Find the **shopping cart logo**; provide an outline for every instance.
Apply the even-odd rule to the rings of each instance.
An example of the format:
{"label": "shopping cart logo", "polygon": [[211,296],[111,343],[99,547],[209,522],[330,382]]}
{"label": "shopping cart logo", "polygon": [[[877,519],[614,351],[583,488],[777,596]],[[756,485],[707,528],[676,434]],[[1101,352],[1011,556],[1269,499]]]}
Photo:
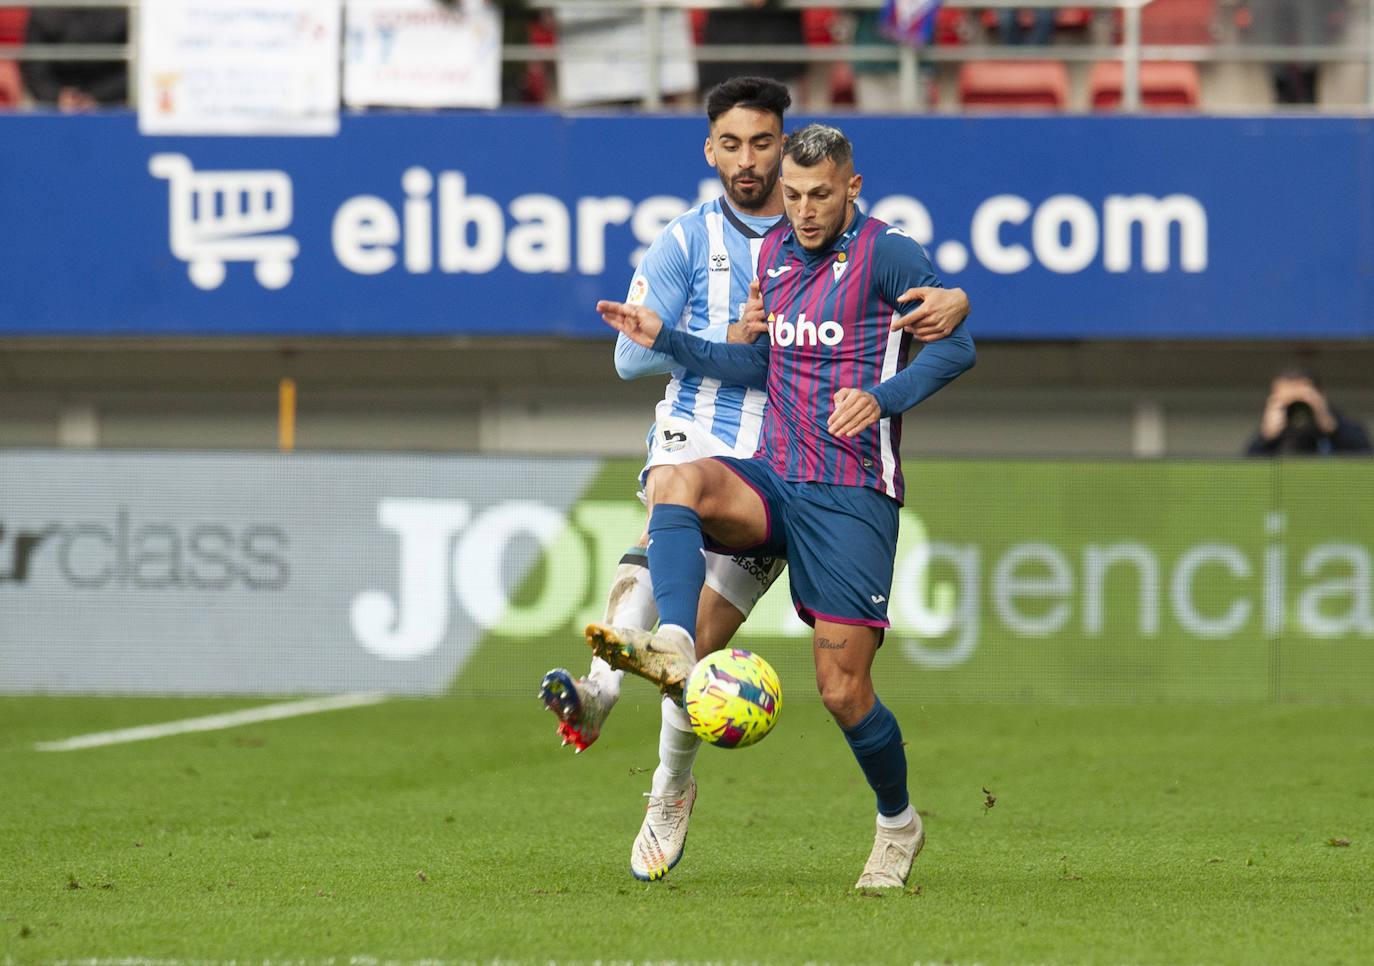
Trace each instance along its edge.
{"label": "shopping cart logo", "polygon": [[168,180],[169,206],[169,241],[172,254],[188,264],[188,274],[193,284],[206,291],[220,287],[226,276],[226,262],[253,262],[255,279],[266,289],[280,289],[290,282],[293,270],[292,259],[300,253],[297,239],[287,234],[271,234],[289,226],[293,216],[292,181],[286,172],[278,170],[194,170],[189,158],[179,153],[160,153],[149,158],[149,172],[155,177]]}

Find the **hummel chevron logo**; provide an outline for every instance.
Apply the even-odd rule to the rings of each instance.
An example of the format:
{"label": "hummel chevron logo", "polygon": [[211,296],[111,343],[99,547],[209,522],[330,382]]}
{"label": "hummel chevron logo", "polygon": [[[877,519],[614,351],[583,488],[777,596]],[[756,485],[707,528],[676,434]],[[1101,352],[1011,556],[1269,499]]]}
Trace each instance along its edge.
{"label": "hummel chevron logo", "polygon": [[871,601],[875,604],[879,604],[885,601],[886,599],[885,595],[870,595]]}
{"label": "hummel chevron logo", "polygon": [[769,269],[765,272],[770,279],[774,279],[791,270],[793,266],[789,265],[785,265],[774,269]]}

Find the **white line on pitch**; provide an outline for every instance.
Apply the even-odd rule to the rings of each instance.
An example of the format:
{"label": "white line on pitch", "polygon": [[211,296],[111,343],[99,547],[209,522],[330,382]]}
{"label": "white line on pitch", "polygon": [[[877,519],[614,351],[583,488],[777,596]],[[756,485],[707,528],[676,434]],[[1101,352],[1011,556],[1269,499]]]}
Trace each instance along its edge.
{"label": "white line on pitch", "polygon": [[385,694],[372,692],[357,692],[339,695],[273,704],[238,711],[124,729],[81,735],[57,741],[35,743],[35,749],[41,751],[66,751],[153,739],[186,733],[216,730],[322,712],[377,704],[387,699]]}

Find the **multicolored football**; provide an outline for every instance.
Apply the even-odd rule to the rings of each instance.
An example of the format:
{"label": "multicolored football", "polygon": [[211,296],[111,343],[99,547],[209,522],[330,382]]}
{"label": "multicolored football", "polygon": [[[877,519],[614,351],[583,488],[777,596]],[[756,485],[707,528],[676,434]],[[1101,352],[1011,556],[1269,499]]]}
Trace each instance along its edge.
{"label": "multicolored football", "polygon": [[715,651],[699,661],[692,670],[684,686],[683,704],[694,731],[707,742],[725,748],[743,747],[754,744],[767,735],[774,725],[781,707],[780,681],[773,667],[759,655],[743,649],[732,648]]}

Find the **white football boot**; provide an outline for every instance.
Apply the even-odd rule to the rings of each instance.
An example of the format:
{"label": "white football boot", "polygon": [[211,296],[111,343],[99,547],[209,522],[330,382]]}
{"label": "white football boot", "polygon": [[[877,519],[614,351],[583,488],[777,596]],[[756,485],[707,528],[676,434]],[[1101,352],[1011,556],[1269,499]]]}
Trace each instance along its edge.
{"label": "white football boot", "polygon": [[664,693],[676,699],[681,700],[683,686],[696,661],[693,644],[686,632],[671,627],[663,628],[656,634],[639,628],[592,623],[586,627],[586,638],[595,653],[614,668],[631,672],[652,682]]}
{"label": "white football boot", "polygon": [[541,681],[539,695],[547,709],[555,713],[559,720],[556,730],[564,745],[573,744],[576,753],[580,753],[596,740],[606,719],[619,696],[618,690],[613,693],[599,685],[593,677],[574,679],[566,669],[558,668],[547,673]]}
{"label": "white football boot", "polygon": [[677,864],[683,854],[690,816],[696,798],[697,786],[693,778],[686,789],[677,793],[660,796],[644,793],[649,800],[644,821],[632,847],[631,858],[632,873],[638,879],[649,881],[659,879]]}
{"label": "white football boot", "polygon": [[924,845],[924,831],[920,816],[913,809],[911,821],[901,828],[891,829],[878,825],[873,849],[861,875],[856,884],[856,888],[901,887],[905,885],[914,861]]}

